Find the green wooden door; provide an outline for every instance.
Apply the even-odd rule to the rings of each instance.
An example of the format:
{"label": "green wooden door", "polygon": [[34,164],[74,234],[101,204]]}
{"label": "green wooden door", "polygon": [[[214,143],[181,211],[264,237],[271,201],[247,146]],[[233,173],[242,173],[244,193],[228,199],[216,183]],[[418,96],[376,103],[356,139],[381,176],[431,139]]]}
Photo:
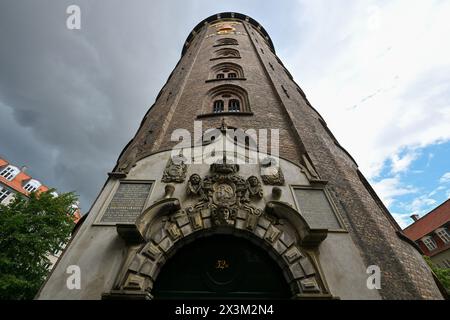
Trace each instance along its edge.
{"label": "green wooden door", "polygon": [[265,251],[248,240],[228,235],[215,235],[196,240],[180,249],[163,267],[156,281],[152,292],[155,299],[187,298],[202,299],[219,299],[223,298],[232,299],[246,298],[257,299],[282,299],[291,297],[289,288],[283,276],[280,268],[270,256]]}

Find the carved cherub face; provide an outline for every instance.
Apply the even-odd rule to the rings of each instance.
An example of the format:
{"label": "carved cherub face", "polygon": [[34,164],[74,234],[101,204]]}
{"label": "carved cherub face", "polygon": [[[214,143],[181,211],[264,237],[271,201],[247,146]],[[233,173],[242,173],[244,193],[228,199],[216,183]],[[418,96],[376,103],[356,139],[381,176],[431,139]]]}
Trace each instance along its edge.
{"label": "carved cherub face", "polygon": [[192,183],[190,184],[196,185],[200,184],[201,180],[200,176],[198,174],[195,174],[191,175],[191,176],[189,180]]}
{"label": "carved cherub face", "polygon": [[250,176],[252,177],[249,177],[248,181],[250,185],[250,186],[254,187],[258,185],[258,179],[254,176]]}

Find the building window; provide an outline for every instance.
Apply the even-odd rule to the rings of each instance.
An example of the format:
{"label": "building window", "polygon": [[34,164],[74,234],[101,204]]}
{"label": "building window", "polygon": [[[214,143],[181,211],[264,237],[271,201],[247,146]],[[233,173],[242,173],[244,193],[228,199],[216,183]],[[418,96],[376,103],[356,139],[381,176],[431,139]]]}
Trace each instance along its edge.
{"label": "building window", "polygon": [[431,251],[436,250],[437,246],[433,238],[429,236],[422,238],[422,241],[430,252]]}
{"label": "building window", "polygon": [[450,236],[446,228],[439,228],[441,229],[437,229],[436,232],[440,239],[446,244],[450,242]]}
{"label": "building window", "polygon": [[243,70],[241,66],[237,64],[229,62],[224,62],[226,63],[221,63],[216,65],[212,67],[211,72],[209,78],[210,79],[216,78],[217,79],[222,79],[226,78],[233,79],[239,78],[243,80],[244,76]]}
{"label": "building window", "polygon": [[11,191],[5,188],[1,188],[0,191],[0,203],[8,197],[11,193]]}
{"label": "building window", "polygon": [[10,181],[14,179],[20,171],[19,169],[13,166],[9,166],[5,168],[0,174],[2,176],[6,179]]}
{"label": "building window", "polygon": [[215,102],[214,100],[213,111],[215,113],[219,113],[224,111],[224,101],[222,100],[216,100]]}
{"label": "building window", "polygon": [[34,179],[32,179],[24,186],[24,190],[29,191],[27,192],[32,192],[36,191],[40,186],[41,188],[41,183],[38,181]]}
{"label": "building window", "polygon": [[443,263],[444,268],[450,268],[450,260],[448,259],[446,259],[442,261]]}
{"label": "building window", "polygon": [[235,99],[230,99],[232,100],[229,100],[228,110],[231,112],[240,112],[240,104],[239,100]]}
{"label": "building window", "polygon": [[203,109],[206,114],[214,113],[244,113],[246,114],[251,112],[249,105],[248,95],[246,91],[242,88],[238,86],[230,84],[224,84],[211,89],[208,95],[203,104]]}
{"label": "building window", "polygon": [[216,46],[227,45],[238,45],[238,41],[236,39],[230,38],[224,38],[217,40],[216,45]]}
{"label": "building window", "polygon": [[216,59],[223,58],[240,58],[240,55],[238,50],[230,48],[222,48],[224,49],[220,49],[215,52],[215,57]]}

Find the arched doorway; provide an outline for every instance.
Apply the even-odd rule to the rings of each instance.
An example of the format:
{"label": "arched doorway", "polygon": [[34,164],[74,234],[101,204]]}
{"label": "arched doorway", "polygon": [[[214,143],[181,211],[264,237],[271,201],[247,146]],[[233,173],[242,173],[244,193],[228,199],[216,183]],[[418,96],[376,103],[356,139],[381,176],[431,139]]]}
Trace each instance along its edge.
{"label": "arched doorway", "polygon": [[196,299],[215,298],[237,299],[241,298],[262,299],[289,299],[292,294],[280,268],[265,250],[244,238],[228,235],[214,235],[200,238],[182,247],[165,263],[154,284],[152,294],[155,299],[190,298]]}

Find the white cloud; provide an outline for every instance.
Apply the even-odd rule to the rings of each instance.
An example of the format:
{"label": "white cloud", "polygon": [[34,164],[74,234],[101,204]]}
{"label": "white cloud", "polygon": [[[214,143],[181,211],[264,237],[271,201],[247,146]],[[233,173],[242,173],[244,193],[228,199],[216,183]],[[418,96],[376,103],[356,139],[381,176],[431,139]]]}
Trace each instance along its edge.
{"label": "white cloud", "polygon": [[400,203],[399,206],[407,212],[405,213],[391,213],[392,215],[402,228],[404,228],[413,222],[410,215],[416,215],[423,216],[434,208],[437,204],[436,200],[426,195],[424,195],[414,199],[411,203]]}
{"label": "white cloud", "polygon": [[410,203],[406,205],[405,206],[406,209],[412,213],[410,214],[417,214],[422,215],[426,213],[432,209],[437,203],[436,199],[430,198],[426,195],[424,195],[417,198],[416,198]]}
{"label": "white cloud", "polygon": [[411,153],[408,153],[402,157],[398,156],[400,155],[395,154],[391,157],[392,165],[391,172],[395,174],[395,173],[406,172],[409,167],[414,160],[418,158],[418,154],[414,152],[409,152]]}
{"label": "white cloud", "polygon": [[437,188],[432,191],[428,194],[428,197],[431,197],[438,193],[438,192],[443,190],[446,188],[443,186],[438,186]]}
{"label": "white cloud", "polygon": [[395,201],[395,197],[410,194],[417,193],[417,189],[411,186],[404,186],[401,182],[399,177],[397,176],[390,178],[386,178],[371,184],[385,205],[389,208]]}
{"label": "white cloud", "polygon": [[[293,42],[298,43],[298,50],[289,49],[290,54],[282,58],[300,83],[311,102],[323,115],[331,129],[342,144],[354,157],[368,178],[376,177],[388,158],[394,159],[393,173],[401,172],[410,166],[413,156],[399,157],[400,151],[407,149],[412,150],[432,144],[450,140],[449,124],[450,116],[450,41],[444,41],[450,33],[448,18],[450,14],[450,1],[406,1],[398,0],[380,3],[374,10],[373,1],[346,1],[344,7],[341,2],[315,1],[313,6],[305,1],[299,13],[299,38]],[[379,22],[373,22],[374,11]]]}
{"label": "white cloud", "polygon": [[450,172],[445,173],[442,177],[441,177],[439,181],[441,182],[439,183],[446,183],[450,182]]}
{"label": "white cloud", "polygon": [[407,226],[413,222],[413,221],[410,216],[411,216],[410,214],[398,213],[391,213],[394,218],[402,229],[406,228]]}

